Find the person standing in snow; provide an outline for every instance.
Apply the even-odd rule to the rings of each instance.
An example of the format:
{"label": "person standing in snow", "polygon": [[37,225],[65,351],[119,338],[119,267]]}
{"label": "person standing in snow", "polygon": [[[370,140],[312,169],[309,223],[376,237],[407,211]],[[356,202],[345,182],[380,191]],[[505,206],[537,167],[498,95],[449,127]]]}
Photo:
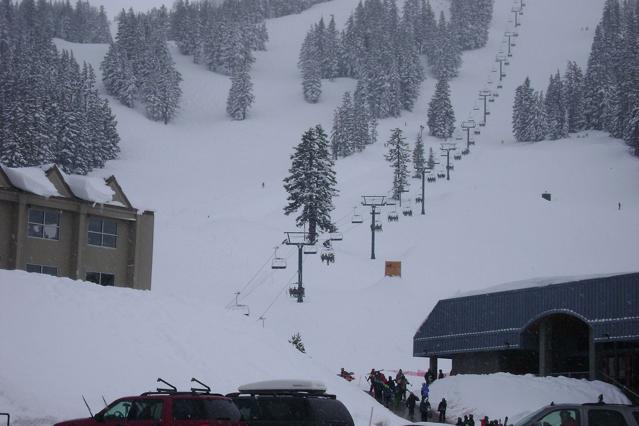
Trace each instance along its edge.
{"label": "person standing in snow", "polygon": [[444,423],[445,421],[445,416],[447,407],[447,403],[445,399],[443,397],[438,406],[439,418],[439,422]]}
{"label": "person standing in snow", "polygon": [[457,422],[456,421],[455,426],[464,426],[465,424],[462,420],[462,418],[460,417],[458,417]]}
{"label": "person standing in snow", "polygon": [[443,372],[441,369],[439,370],[438,379],[443,379],[445,377]]}
{"label": "person standing in snow", "polygon": [[469,425],[467,426],[475,426],[475,424],[473,414],[470,414],[468,420],[467,424]]}
{"label": "person standing in snow", "polygon": [[392,377],[393,376],[389,376],[387,383],[387,386],[389,391],[389,395],[387,403],[387,407],[390,403],[395,401],[395,395],[397,391],[396,383]]}
{"label": "person standing in snow", "polygon": [[416,402],[419,401],[419,397],[418,399],[411,391],[406,401],[406,404],[408,408],[409,412],[409,417],[411,421],[414,420],[414,413]]}
{"label": "person standing in snow", "polygon": [[425,382],[422,384],[421,391],[421,395],[422,399],[428,399],[429,395],[429,387],[427,382]]}
{"label": "person standing in snow", "polygon": [[420,403],[420,407],[421,421],[428,421],[429,417],[430,406],[429,402],[427,398],[422,397],[422,399]]}

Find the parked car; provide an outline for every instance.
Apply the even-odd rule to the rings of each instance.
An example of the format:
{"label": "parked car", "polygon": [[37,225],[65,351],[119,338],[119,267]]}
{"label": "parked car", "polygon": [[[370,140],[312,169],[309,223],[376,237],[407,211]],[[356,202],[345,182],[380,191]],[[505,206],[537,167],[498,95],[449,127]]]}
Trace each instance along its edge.
{"label": "parked car", "polygon": [[550,405],[542,408],[529,415],[515,424],[515,426],[639,426],[639,406],[622,405],[618,404],[592,403],[586,404],[564,404]]}
{"label": "parked car", "polygon": [[245,426],[238,409],[231,399],[219,394],[210,393],[210,388],[206,387],[197,389],[192,388],[190,392],[178,392],[174,386],[169,389],[159,389],[154,392],[147,392],[137,396],[126,397],[118,399],[96,414],[91,417],[67,421],[56,424],[55,426],[189,426]]}
{"label": "parked car", "polygon": [[273,380],[254,383],[240,386],[237,392],[226,395],[235,402],[247,426],[354,426],[354,422],[347,408],[333,394],[327,394],[325,385],[319,382],[300,380]]}

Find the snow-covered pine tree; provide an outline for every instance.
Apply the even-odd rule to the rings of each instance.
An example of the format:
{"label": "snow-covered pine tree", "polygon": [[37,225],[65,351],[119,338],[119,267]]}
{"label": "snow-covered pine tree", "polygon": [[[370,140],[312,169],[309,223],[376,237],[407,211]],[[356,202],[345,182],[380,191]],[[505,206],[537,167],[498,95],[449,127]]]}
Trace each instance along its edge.
{"label": "snow-covered pine tree", "polygon": [[442,11],[439,19],[435,41],[429,62],[431,66],[434,76],[439,79],[445,79],[450,80],[458,75],[458,70],[461,65],[461,50],[453,34],[451,27],[446,21],[443,11]]}
{"label": "snow-covered pine tree", "polygon": [[435,92],[429,104],[427,121],[430,135],[440,138],[446,139],[452,136],[454,130],[455,116],[453,108],[450,99],[450,88],[447,80],[442,78],[437,83]]}
{"label": "snow-covered pine tree", "polygon": [[153,121],[162,121],[165,125],[172,119],[178,108],[180,99],[182,92],[180,87],[180,83],[182,79],[181,75],[176,69],[172,58],[168,50],[163,34],[158,34],[152,43],[152,47],[148,51],[150,54],[146,62],[147,68],[145,72],[146,76],[142,85],[142,94],[147,114]]}
{"label": "snow-covered pine tree", "polygon": [[420,5],[420,10],[419,23],[417,27],[417,44],[419,53],[426,55],[429,63],[433,62],[433,56],[434,44],[436,39],[437,29],[437,23],[434,12],[428,0],[421,0]]}
{"label": "snow-covered pine tree", "polygon": [[341,105],[336,111],[334,117],[333,128],[331,134],[331,143],[333,158],[344,157],[351,155],[356,150],[354,137],[355,135],[354,110],[350,92],[344,92]]}
{"label": "snow-covered pine tree", "polygon": [[284,188],[288,194],[288,203],[283,210],[286,216],[299,211],[296,221],[297,226],[307,228],[310,240],[315,241],[319,231],[334,232],[336,228],[330,217],[332,210],[334,209],[332,199],[337,194],[334,164],[329,151],[329,145],[326,134],[319,124],[315,127],[308,129],[303,135],[301,141],[291,156],[291,166],[289,170],[289,176],[284,179]]}
{"label": "snow-covered pine tree", "polygon": [[604,127],[603,115],[604,117],[604,108],[605,94],[610,84],[610,76],[607,71],[605,62],[606,58],[605,48],[606,49],[602,26],[600,23],[596,28],[593,42],[584,79],[584,116],[587,129],[602,130]]}
{"label": "snow-covered pine tree", "polygon": [[412,111],[415,102],[419,94],[421,84],[425,78],[425,73],[418,55],[417,49],[413,33],[403,28],[399,32],[399,41],[400,45],[397,54],[400,82],[400,97],[401,107],[406,110]]}
{"label": "snow-covered pine tree", "polygon": [[410,150],[402,134],[402,129],[396,128],[391,131],[391,137],[384,145],[388,147],[388,151],[385,155],[385,158],[389,163],[393,171],[393,185],[392,187],[393,199],[398,200],[401,193],[408,189],[408,178],[409,174],[408,169],[408,165],[410,161]]}
{"label": "snow-covered pine tree", "polygon": [[235,120],[245,120],[247,112],[254,100],[254,96],[252,92],[252,87],[253,87],[248,70],[239,69],[231,78],[231,86],[227,100],[227,105],[226,110],[228,115]]}
{"label": "snow-covered pine tree", "polygon": [[534,100],[532,114],[532,119],[530,123],[529,132],[531,141],[535,142],[545,140],[547,133],[547,119],[543,92],[536,92],[533,96]]}
{"label": "snow-covered pine tree", "polygon": [[301,48],[298,64],[302,75],[302,83],[304,98],[308,103],[317,103],[321,94],[321,61],[316,41],[315,42],[316,33],[312,28],[307,34]]}
{"label": "snow-covered pine tree", "polygon": [[415,147],[413,151],[413,158],[412,156],[413,164],[413,168],[415,169],[415,173],[413,177],[417,178],[421,176],[421,171],[425,168],[426,164],[424,144],[422,135],[423,127],[424,126],[420,126],[420,130],[417,136]]}
{"label": "snow-covered pine tree", "polygon": [[339,76],[339,35],[336,28],[336,25],[333,14],[327,27],[323,34],[323,40],[322,42],[323,48],[322,67],[323,73],[322,77],[332,80]]}
{"label": "snow-covered pine tree", "polygon": [[567,137],[566,116],[566,110],[564,98],[564,90],[559,71],[557,71],[555,75],[551,75],[545,98],[545,106],[546,116],[548,120],[547,125],[547,136],[550,140],[554,140]]}
{"label": "snow-covered pine tree", "polygon": [[533,112],[535,108],[535,102],[534,91],[531,86],[530,80],[527,76],[524,83],[516,88],[513,106],[512,122],[513,130],[513,134],[516,140],[522,142],[533,140],[530,130],[530,123],[533,117]]}
{"label": "snow-covered pine tree", "polygon": [[568,132],[573,133],[578,132],[584,129],[585,123],[584,115],[583,111],[584,107],[583,90],[583,73],[580,67],[573,61],[569,61],[564,77],[564,82],[563,86],[564,92],[564,96],[566,103]]}

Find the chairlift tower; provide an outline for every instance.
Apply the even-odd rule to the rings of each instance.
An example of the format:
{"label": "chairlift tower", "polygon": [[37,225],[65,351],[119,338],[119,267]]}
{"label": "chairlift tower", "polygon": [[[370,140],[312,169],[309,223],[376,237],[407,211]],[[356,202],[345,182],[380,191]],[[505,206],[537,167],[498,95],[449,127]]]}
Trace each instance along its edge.
{"label": "chairlift tower", "polygon": [[297,300],[298,303],[302,303],[304,298],[303,275],[303,262],[304,246],[314,246],[316,243],[310,240],[310,234],[307,232],[301,232],[298,231],[294,232],[285,232],[286,238],[283,242],[284,245],[295,246],[298,248],[298,280],[296,292]]}
{"label": "chairlift tower", "polygon": [[511,11],[514,15],[514,24],[515,28],[521,25],[522,24],[518,22],[518,17],[521,12],[522,12],[521,7],[522,6],[513,6],[511,10]]}
{"label": "chairlift tower", "polygon": [[371,233],[371,259],[375,259],[375,225],[376,215],[379,215],[381,213],[376,208],[390,205],[394,205],[394,203],[388,203],[385,196],[362,195],[362,206],[371,207],[371,227],[370,225]]}
{"label": "chairlift tower", "polygon": [[[499,62],[499,79],[500,83],[502,82],[503,78],[503,77],[507,76],[503,73],[503,66],[505,61],[507,61],[507,57],[506,57],[502,54],[498,54],[496,57],[496,62]],[[500,88],[499,85],[498,88]]]}
{"label": "chairlift tower", "polygon": [[457,149],[454,144],[448,143],[442,143],[440,149],[441,151],[445,152],[442,156],[442,157],[446,157],[446,176],[447,180],[450,180],[450,170],[454,167],[450,165],[450,153],[451,151],[455,151]]}
{"label": "chairlift tower", "polygon": [[508,31],[504,33],[504,36],[507,37],[508,41],[508,48],[507,55],[508,57],[512,57],[511,46],[512,48],[513,44],[511,40],[515,35],[513,32]]}
{"label": "chairlift tower", "polygon": [[421,215],[425,215],[425,185],[426,179],[425,177],[428,172],[429,175],[432,171],[432,170],[426,167],[424,167],[418,170],[421,176]]}
{"label": "chairlift tower", "polygon": [[465,130],[466,130],[467,136],[467,143],[466,148],[469,152],[469,147],[471,143],[470,136],[470,130],[475,128],[476,127],[476,123],[474,120],[470,119],[465,121],[461,123],[461,128]]}
{"label": "chairlift tower", "polygon": [[479,96],[484,99],[483,100],[483,123],[480,123],[480,126],[485,126],[487,121],[486,118],[488,114],[487,107],[487,98],[491,96],[492,92],[489,90],[482,90],[479,92]]}

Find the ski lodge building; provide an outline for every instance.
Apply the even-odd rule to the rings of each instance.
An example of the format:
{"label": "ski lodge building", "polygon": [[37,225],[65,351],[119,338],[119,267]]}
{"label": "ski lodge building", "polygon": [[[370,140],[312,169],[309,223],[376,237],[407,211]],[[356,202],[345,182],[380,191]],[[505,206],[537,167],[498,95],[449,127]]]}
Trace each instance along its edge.
{"label": "ski lodge building", "polygon": [[65,174],[55,165],[45,170],[38,167],[14,168],[0,166],[0,269],[16,269],[88,281],[107,286],[115,286],[149,290],[151,286],[154,216],[153,212],[136,210],[132,205],[113,176],[105,180],[99,178]]}
{"label": "ski lodge building", "polygon": [[439,301],[415,334],[413,344],[414,357],[430,357],[430,367],[437,371],[437,358],[452,359],[452,374],[480,374],[502,372],[517,374],[537,374],[541,376],[563,376],[603,380],[639,394],[639,272],[571,280],[565,279],[540,280],[508,284],[490,289],[483,293],[472,294]]}

